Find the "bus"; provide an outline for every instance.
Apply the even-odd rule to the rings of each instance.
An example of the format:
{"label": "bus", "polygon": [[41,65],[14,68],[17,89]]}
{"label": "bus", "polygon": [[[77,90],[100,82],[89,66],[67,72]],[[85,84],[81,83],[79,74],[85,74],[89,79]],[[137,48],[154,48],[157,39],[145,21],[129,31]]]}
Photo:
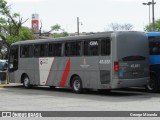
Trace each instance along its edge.
{"label": "bus", "polygon": [[148,40],[146,34],[142,32],[130,31],[119,31],[115,32],[108,32],[79,36],[56,38],[55,39],[51,38],[47,39],[31,40],[24,41],[11,44],[10,49],[10,53],[9,62],[10,66],[9,71],[10,82],[17,83],[23,83],[24,87],[29,88],[33,86],[38,86],[40,85],[49,86],[52,88],[57,87],[61,87],[70,88],[76,93],[81,93],[83,90],[88,89],[106,90],[107,91],[114,89],[138,86],[145,86],[149,78],[149,69],[148,58],[149,54],[148,49]]}
{"label": "bus", "polygon": [[150,79],[146,87],[147,90],[151,92],[158,92],[160,88],[160,32],[147,32],[147,34],[149,42],[149,49],[150,55],[149,55],[150,71]]}

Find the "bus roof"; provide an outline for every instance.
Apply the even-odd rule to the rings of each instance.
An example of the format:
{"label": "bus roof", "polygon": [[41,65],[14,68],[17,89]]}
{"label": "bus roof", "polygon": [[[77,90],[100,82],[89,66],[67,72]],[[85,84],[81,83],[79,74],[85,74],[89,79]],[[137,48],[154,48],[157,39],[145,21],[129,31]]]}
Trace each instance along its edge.
{"label": "bus roof", "polygon": [[149,37],[160,36],[160,32],[147,32],[147,36]]}
{"label": "bus roof", "polygon": [[93,38],[97,39],[95,38],[100,38],[105,37],[103,38],[110,37],[111,37],[112,33],[118,34],[129,33],[143,33],[145,32],[130,31],[111,31],[107,32],[102,32],[93,34],[85,35],[76,36],[72,36],[57,38],[40,39],[30,40],[22,41],[14,43],[11,45],[22,44],[27,44],[34,43],[32,44],[39,43],[51,42],[51,41],[56,42],[68,40],[74,41],[72,40],[82,40],[82,39],[86,40],[91,38],[95,39]]}

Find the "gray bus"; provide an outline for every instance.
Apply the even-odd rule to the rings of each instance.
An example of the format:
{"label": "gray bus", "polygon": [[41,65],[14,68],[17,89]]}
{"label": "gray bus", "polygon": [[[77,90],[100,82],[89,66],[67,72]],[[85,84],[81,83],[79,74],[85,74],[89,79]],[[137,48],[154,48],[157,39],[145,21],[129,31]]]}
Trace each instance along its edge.
{"label": "gray bus", "polygon": [[71,88],[76,93],[81,93],[85,89],[109,90],[114,89],[130,87],[139,86],[144,86],[149,79],[148,50],[148,42],[146,34],[142,32],[125,31],[117,32],[107,32],[88,35],[80,36],[68,37],[52,39],[35,40],[31,40],[13,43],[10,48],[10,55],[9,62],[10,66],[9,71],[10,82],[17,83],[23,83],[24,87],[29,88],[32,86],[40,85],[49,86],[52,88],[57,87],[62,87]]}

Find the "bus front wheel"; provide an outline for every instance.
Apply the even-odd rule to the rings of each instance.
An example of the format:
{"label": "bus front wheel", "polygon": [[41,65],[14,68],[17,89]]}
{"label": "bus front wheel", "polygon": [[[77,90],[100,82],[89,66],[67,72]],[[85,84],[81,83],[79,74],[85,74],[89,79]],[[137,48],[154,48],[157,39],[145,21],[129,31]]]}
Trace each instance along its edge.
{"label": "bus front wheel", "polygon": [[74,78],[73,76],[72,83],[71,85],[73,86],[71,86],[73,91],[74,92],[79,94],[82,93],[82,89],[83,91],[82,86],[82,82],[79,76],[75,76]]}
{"label": "bus front wheel", "polygon": [[30,80],[28,76],[26,74],[23,78],[23,86],[26,88],[31,88]]}
{"label": "bus front wheel", "polygon": [[146,86],[145,86],[147,90],[147,91],[152,92],[158,92],[158,84],[157,79],[155,75],[151,75],[150,78],[150,79]]}

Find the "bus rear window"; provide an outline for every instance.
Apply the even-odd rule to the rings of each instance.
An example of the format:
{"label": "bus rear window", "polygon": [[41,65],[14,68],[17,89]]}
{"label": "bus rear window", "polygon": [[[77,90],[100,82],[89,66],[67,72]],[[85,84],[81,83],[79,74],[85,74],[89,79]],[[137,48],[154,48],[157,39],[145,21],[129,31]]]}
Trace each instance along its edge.
{"label": "bus rear window", "polygon": [[121,59],[124,61],[140,61],[145,60],[145,57],[141,56],[128,56]]}

